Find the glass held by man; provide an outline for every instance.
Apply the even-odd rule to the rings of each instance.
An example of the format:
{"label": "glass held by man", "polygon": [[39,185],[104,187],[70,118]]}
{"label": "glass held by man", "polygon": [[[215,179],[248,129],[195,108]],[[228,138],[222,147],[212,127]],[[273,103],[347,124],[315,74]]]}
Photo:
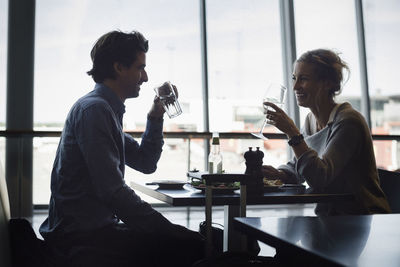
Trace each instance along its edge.
{"label": "glass held by man", "polygon": [[153,89],[155,90],[157,96],[160,100],[164,109],[169,117],[169,118],[173,118],[178,116],[183,113],[182,112],[178,99],[178,96],[176,90],[172,84],[170,84],[172,83],[168,81],[159,86]]}

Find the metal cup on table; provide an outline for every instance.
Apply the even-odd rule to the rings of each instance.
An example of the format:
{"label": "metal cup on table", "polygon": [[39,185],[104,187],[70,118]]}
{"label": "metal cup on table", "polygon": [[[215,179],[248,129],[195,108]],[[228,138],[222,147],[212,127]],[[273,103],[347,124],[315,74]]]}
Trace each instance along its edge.
{"label": "metal cup on table", "polygon": [[173,118],[178,116],[182,114],[182,110],[178,100],[177,92],[175,90],[171,82],[167,81],[160,86],[154,88],[154,90],[159,98],[164,109],[169,117],[169,118]]}

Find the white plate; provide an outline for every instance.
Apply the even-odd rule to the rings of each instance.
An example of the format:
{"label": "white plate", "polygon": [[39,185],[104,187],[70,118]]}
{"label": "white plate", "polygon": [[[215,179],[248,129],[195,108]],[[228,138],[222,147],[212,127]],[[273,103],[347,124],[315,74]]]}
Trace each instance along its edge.
{"label": "white plate", "polygon": [[[240,189],[240,187],[239,186],[225,187],[212,186],[213,193],[231,193],[236,190]],[[205,187],[205,186],[192,185],[193,188],[201,190],[204,192],[206,188]]]}
{"label": "white plate", "polygon": [[159,186],[158,188],[161,189],[183,189],[183,186],[187,183],[186,181],[174,180],[156,180],[158,181],[153,181],[152,184],[155,184]]}

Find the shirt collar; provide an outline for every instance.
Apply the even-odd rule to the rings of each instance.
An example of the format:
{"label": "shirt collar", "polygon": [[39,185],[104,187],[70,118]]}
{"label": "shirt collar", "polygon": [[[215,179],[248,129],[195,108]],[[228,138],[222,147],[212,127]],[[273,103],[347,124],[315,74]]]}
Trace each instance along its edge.
{"label": "shirt collar", "polygon": [[121,100],[112,90],[112,89],[101,83],[96,83],[95,88],[94,90],[100,95],[104,97],[116,114],[121,115],[125,114],[125,106],[123,102]]}
{"label": "shirt collar", "polygon": [[332,124],[334,120],[340,106],[344,104],[343,103],[341,104],[336,104],[334,108],[332,110],[329,116],[329,118],[327,124],[328,125]]}

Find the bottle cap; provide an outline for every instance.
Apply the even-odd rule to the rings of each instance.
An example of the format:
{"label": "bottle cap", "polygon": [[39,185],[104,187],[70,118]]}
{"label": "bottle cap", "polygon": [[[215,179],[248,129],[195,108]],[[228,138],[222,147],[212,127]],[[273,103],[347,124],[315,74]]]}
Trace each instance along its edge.
{"label": "bottle cap", "polygon": [[212,145],[218,145],[220,144],[219,139],[219,133],[214,132],[212,135]]}

